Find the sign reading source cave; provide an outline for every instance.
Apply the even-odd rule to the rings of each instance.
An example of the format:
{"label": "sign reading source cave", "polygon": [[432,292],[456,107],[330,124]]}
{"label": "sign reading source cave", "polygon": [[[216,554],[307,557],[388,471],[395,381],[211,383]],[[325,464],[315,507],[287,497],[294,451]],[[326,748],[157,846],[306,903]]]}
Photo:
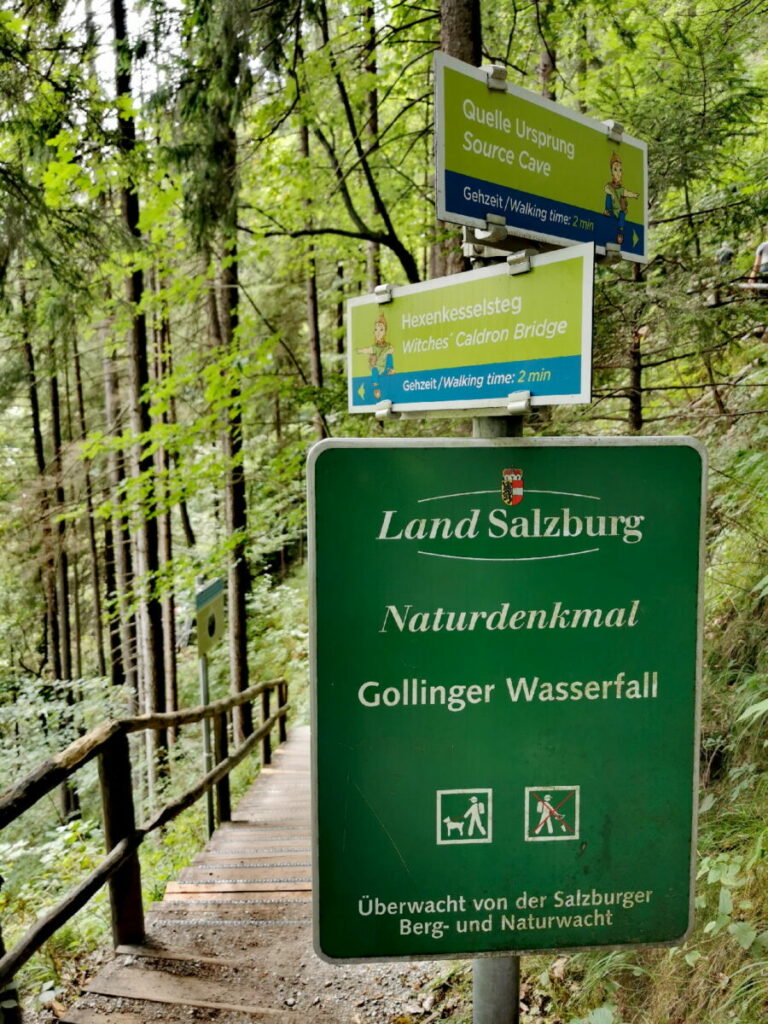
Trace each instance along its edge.
{"label": "sign reading source cave", "polygon": [[436,157],[437,216],[446,221],[484,228],[490,216],[506,224],[510,233],[558,245],[592,241],[600,254],[613,245],[630,261],[643,262],[647,259],[647,145],[623,133],[618,142],[610,137],[606,125],[506,82],[489,89],[488,72],[439,53],[435,55],[436,109],[435,143]]}
{"label": "sign reading source cave", "polygon": [[435,957],[677,942],[690,928],[695,817],[703,453],[695,441],[665,438],[636,440],[539,439],[384,441],[326,440],[312,449],[309,464],[312,568],[313,763],[315,795],[315,930],[318,953],[333,960]]}

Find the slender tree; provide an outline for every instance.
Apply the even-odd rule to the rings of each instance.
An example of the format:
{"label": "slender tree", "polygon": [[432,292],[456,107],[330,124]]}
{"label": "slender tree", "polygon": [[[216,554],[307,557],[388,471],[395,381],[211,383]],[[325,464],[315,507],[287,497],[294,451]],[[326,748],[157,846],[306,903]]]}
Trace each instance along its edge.
{"label": "slender tree", "polygon": [[[159,553],[154,463],[150,438],[151,425],[149,386],[149,359],[146,315],[142,307],[145,289],[143,268],[137,262],[125,279],[125,297],[130,313],[129,339],[132,425],[136,439],[136,473],[146,489],[146,497],[134,523],[138,578],[141,596],[140,662],[147,711],[164,711],[166,704],[162,604],[158,593]],[[123,0],[112,0],[111,5],[116,64],[115,83],[116,99],[120,114],[118,118],[118,147],[123,163],[124,183],[120,190],[122,217],[127,234],[136,244],[141,239],[138,183],[130,168],[137,151],[135,120],[130,112],[133,102],[131,82],[131,49]],[[168,741],[165,731],[153,731],[157,756],[161,758]]]}

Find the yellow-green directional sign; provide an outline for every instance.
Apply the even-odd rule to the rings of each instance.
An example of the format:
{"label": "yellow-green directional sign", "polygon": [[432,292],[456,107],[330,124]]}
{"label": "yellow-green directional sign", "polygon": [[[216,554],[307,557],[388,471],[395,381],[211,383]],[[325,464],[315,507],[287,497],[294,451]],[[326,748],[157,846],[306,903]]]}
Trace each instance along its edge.
{"label": "yellow-green directional sign", "polygon": [[647,144],[626,134],[611,132],[606,125],[513,85],[495,81],[486,69],[478,69],[440,53],[435,55],[437,215],[444,220],[485,229],[490,217],[507,225],[510,233],[559,245],[593,241],[599,253],[616,244],[627,259],[640,262],[647,260]]}
{"label": "yellow-green directional sign", "polygon": [[210,650],[218,644],[226,629],[226,618],[224,602],[224,580],[220,578],[208,584],[196,594],[196,625],[198,652],[200,657],[207,655]]}
{"label": "yellow-green directional sign", "polygon": [[691,926],[697,779],[697,736],[704,459],[701,446],[687,438],[634,440],[578,439],[326,441],[313,448],[309,464],[312,594],[313,754],[315,801],[315,927],[318,952],[332,959],[435,957],[678,942]]}
{"label": "yellow-green directional sign", "polygon": [[512,274],[506,264],[391,289],[391,302],[381,304],[373,294],[348,301],[349,410],[368,413],[388,399],[395,411],[498,407],[514,392],[530,391],[532,405],[563,404],[590,401],[591,380],[592,303],[594,248],[590,243],[531,258],[529,272]]}

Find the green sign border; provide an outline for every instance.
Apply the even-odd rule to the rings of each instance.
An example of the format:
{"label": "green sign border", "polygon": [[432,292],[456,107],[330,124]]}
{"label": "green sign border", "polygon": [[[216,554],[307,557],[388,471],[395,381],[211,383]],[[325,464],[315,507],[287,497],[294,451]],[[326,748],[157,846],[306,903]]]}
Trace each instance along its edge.
{"label": "green sign border", "polygon": [[[446,175],[457,173],[469,188],[488,194],[482,204],[487,214],[496,214],[506,221],[509,234],[557,245],[595,242],[597,254],[605,255],[606,247],[601,240],[609,223],[623,223],[624,215],[640,227],[643,238],[633,247],[628,241],[619,245],[623,259],[643,263],[648,260],[648,144],[624,132],[619,142],[610,138],[608,125],[507,82],[488,88],[488,68],[477,68],[439,52],[435,54],[435,126],[436,216],[443,221],[486,229],[486,218],[465,211],[479,209],[472,199],[463,212],[459,195],[452,198]],[[447,102],[446,72],[465,81],[465,102],[471,102],[472,121],[457,110],[454,93]],[[619,156],[627,172],[626,188],[620,173],[618,181],[622,200],[614,190],[610,218],[604,215],[614,153]],[[521,138],[510,129],[520,119],[528,135]],[[534,207],[539,199],[544,210],[526,212],[526,204]],[[467,155],[467,132],[472,143]],[[517,199],[521,205],[507,208]],[[624,214],[613,206],[620,203]],[[630,188],[638,188],[640,199]],[[530,126],[525,118],[536,119]],[[527,166],[520,166],[524,156]]]}
{"label": "green sign border", "polygon": [[[534,955],[545,952],[562,952],[568,954],[592,950],[677,946],[686,939],[694,924],[696,849],[698,818],[699,748],[701,709],[702,645],[705,514],[707,486],[707,456],[705,447],[695,438],[681,436],[644,438],[525,438],[484,440],[448,438],[414,439],[328,439],[315,444],[309,451],[307,469],[308,493],[308,544],[310,584],[310,653],[312,772],[313,928],[314,949],[319,957],[329,963],[356,963],[473,958],[489,956]],[[318,682],[317,643],[317,571],[315,477],[317,460],[327,451],[334,449],[370,449],[393,448],[423,450],[453,448],[475,449],[504,448],[512,452],[535,448],[593,448],[597,447],[630,448],[670,446],[693,448],[701,457],[701,485],[699,535],[699,560],[697,585],[696,659],[694,681],[695,720],[693,724],[692,801],[688,926],[684,934],[662,941],[581,946],[516,948],[508,950],[429,952],[400,955],[378,955],[355,957],[337,957],[326,954],[320,946],[320,928],[318,782],[317,686]]]}

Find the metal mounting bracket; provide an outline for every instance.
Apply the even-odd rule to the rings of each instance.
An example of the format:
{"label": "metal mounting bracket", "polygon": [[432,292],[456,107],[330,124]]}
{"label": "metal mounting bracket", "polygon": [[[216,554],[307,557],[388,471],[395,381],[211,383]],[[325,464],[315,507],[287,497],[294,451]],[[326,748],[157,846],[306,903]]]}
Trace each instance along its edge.
{"label": "metal mounting bracket", "polygon": [[488,89],[502,91],[506,90],[507,70],[504,66],[498,65],[483,65],[481,69],[486,75],[486,82]]}
{"label": "metal mounting bracket", "polygon": [[531,391],[519,391],[511,393],[507,396],[506,404],[507,412],[512,415],[522,415],[531,411]]}
{"label": "metal mounting bracket", "polygon": [[536,250],[530,249],[524,249],[507,256],[506,261],[507,269],[510,275],[515,275],[530,272],[533,268],[531,258],[536,254]]}
{"label": "metal mounting bracket", "polygon": [[393,302],[392,285],[390,284],[382,284],[374,288],[374,295],[377,303],[382,304]]}
{"label": "metal mounting bracket", "polygon": [[605,245],[605,261],[609,263],[619,261],[623,258],[622,255],[619,243],[615,242],[607,242]]}
{"label": "metal mounting bracket", "polygon": [[465,226],[463,229],[463,236],[462,251],[464,256],[473,261],[504,260],[508,254],[508,250],[492,247],[480,242],[477,237],[474,231]]}
{"label": "metal mounting bracket", "polygon": [[377,403],[374,410],[375,418],[380,421],[398,418],[400,415],[392,410],[393,402],[389,399],[385,399]]}
{"label": "metal mounting bracket", "polygon": [[506,239],[508,235],[506,221],[503,215],[489,213],[486,216],[486,225],[485,229],[475,229],[474,234],[478,241],[482,243],[490,243],[499,242]]}
{"label": "metal mounting bracket", "polygon": [[619,143],[623,141],[624,128],[622,124],[612,119],[602,121],[606,128],[608,138],[612,141]]}

